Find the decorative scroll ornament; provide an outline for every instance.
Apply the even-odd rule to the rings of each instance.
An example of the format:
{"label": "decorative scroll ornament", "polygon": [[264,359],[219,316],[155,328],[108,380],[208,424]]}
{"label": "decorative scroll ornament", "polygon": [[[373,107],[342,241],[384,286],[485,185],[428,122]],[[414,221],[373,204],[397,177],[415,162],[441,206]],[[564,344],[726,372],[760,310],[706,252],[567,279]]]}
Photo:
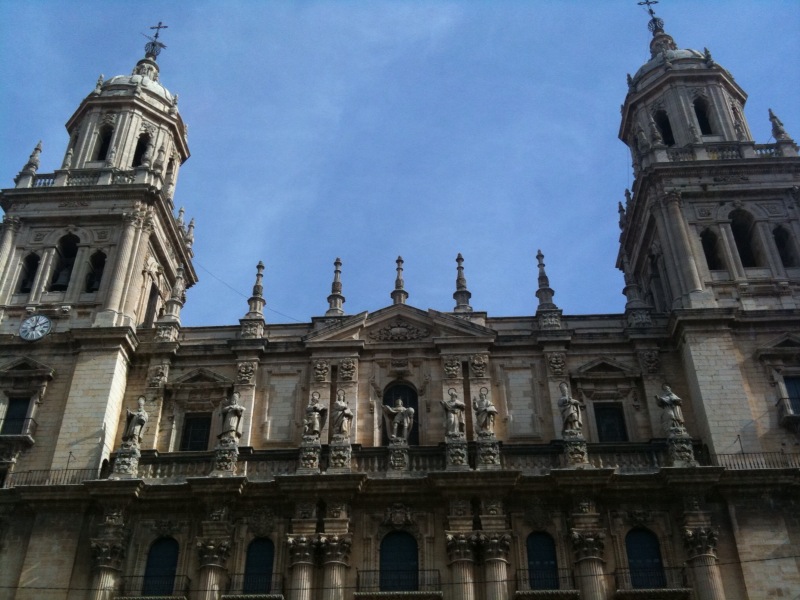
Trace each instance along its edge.
{"label": "decorative scroll ornament", "polygon": [[479,539],[483,554],[485,560],[507,560],[510,549],[511,536],[506,533],[500,532],[495,533],[484,533],[480,534]]}
{"label": "decorative scroll ornament", "polygon": [[317,360],[314,365],[314,377],[315,381],[320,382],[326,381],[329,371],[329,363],[324,360]]}
{"label": "decorative scroll ornament", "polygon": [[350,381],[354,380],[355,376],[356,368],[356,361],[350,358],[346,358],[339,362],[339,376],[341,381]]}
{"label": "decorative scroll ornament", "polygon": [[230,553],[232,545],[230,539],[201,539],[197,541],[196,546],[198,550],[200,566],[224,566],[226,560]]}
{"label": "decorative scroll ornament", "polygon": [[452,379],[458,378],[461,374],[461,364],[457,357],[452,356],[445,358],[444,363],[444,371],[447,378]]}
{"label": "decorative scroll ornament", "polygon": [[369,337],[375,341],[412,341],[422,339],[428,336],[431,331],[427,328],[416,327],[403,319],[398,318],[392,321],[383,328],[369,332]]}
{"label": "decorative scroll ornament", "polygon": [[565,368],[565,353],[550,353],[547,358],[550,371],[553,376],[563,376]]}
{"label": "decorative scroll ornament", "polygon": [[472,357],[471,361],[471,365],[472,371],[475,377],[479,378],[483,378],[486,376],[487,360],[485,356],[477,354]]}
{"label": "decorative scroll ornament", "polygon": [[313,563],[314,547],[314,539],[304,536],[291,536],[286,539],[290,555],[290,561],[292,565],[302,563]]}
{"label": "decorative scroll ornament", "polygon": [[255,374],[255,364],[252,362],[240,362],[237,366],[237,382],[240,384],[251,384]]}
{"label": "decorative scroll ornament", "polygon": [[602,558],[604,553],[605,537],[605,533],[599,530],[583,530],[571,529],[571,539],[576,560],[587,558]]}
{"label": "decorative scroll ornament", "polygon": [[653,374],[658,372],[660,368],[660,358],[657,350],[647,350],[640,352],[640,359],[643,366],[647,373]]}
{"label": "decorative scroll ornament", "polygon": [[267,508],[263,508],[253,512],[247,522],[249,528],[256,537],[266,537],[274,530],[275,518],[273,511]]}
{"label": "decorative scroll ornament", "polygon": [[478,536],[471,533],[446,533],[446,539],[447,551],[450,562],[463,561],[473,561],[475,557],[475,551],[478,540]]}
{"label": "decorative scroll ornament", "polygon": [[385,509],[383,524],[396,528],[414,525],[414,520],[410,507],[402,503],[394,503]]}
{"label": "decorative scroll ornament", "polygon": [[352,545],[352,541],[349,536],[329,535],[319,535],[318,544],[321,550],[323,558],[323,563],[335,562],[338,563],[347,563]]}
{"label": "decorative scroll ornament", "polygon": [[694,528],[685,528],[683,534],[685,547],[690,558],[702,555],[710,555],[716,557],[717,553],[718,529],[711,527],[698,527]]}

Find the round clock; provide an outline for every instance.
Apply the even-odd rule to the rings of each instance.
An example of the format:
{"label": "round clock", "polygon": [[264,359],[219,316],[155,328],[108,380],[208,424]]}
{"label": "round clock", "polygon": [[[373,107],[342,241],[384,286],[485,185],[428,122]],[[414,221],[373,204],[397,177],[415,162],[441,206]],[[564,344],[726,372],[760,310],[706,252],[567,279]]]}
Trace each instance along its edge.
{"label": "round clock", "polygon": [[48,317],[41,315],[34,315],[25,319],[22,323],[19,330],[20,337],[29,341],[35,341],[40,339],[47,335],[51,330],[52,324]]}

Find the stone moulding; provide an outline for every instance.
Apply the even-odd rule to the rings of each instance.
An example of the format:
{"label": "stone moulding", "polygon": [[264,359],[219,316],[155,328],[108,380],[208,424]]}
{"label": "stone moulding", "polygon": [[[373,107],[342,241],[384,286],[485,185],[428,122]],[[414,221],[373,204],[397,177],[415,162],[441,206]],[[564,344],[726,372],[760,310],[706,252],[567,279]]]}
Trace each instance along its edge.
{"label": "stone moulding", "polygon": [[353,596],[354,600],[440,600],[444,598],[442,591],[429,591],[425,592],[415,591],[397,591],[395,592],[355,592]]}

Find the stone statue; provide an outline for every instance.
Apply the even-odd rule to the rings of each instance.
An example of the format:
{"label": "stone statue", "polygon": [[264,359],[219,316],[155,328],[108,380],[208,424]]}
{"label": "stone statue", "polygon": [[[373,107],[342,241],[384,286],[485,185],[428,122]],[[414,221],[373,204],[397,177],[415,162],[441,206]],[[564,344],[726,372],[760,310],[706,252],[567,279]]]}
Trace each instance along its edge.
{"label": "stone statue", "polygon": [[349,439],[351,426],[354,415],[348,404],[344,390],[338,390],[336,399],[333,406],[332,413],[332,424],[334,437],[340,437],[344,439]]}
{"label": "stone statue", "polygon": [[475,421],[479,435],[484,436],[489,436],[494,434],[494,426],[495,418],[498,413],[496,408],[488,397],[488,389],[482,386],[477,399],[473,398],[473,409],[475,413]]}
{"label": "stone statue", "polygon": [[146,400],[144,396],[140,396],[137,401],[138,407],[136,411],[132,411],[126,408],[126,425],[124,434],[122,438],[123,441],[130,441],[139,444],[141,440],[143,429],[148,420],[149,416],[145,410],[144,405]]}
{"label": "stone statue", "polygon": [[584,406],[581,402],[571,397],[567,383],[563,382],[558,385],[561,393],[558,403],[561,413],[563,425],[562,431],[562,435],[569,433],[573,435],[582,433],[582,423],[581,410]]}
{"label": "stone statue", "polygon": [[395,399],[394,406],[383,405],[383,409],[386,426],[390,433],[389,437],[391,441],[403,441],[407,442],[412,426],[413,428],[414,409],[403,405],[402,399],[398,398]]}
{"label": "stone statue", "polygon": [[235,392],[227,398],[221,409],[222,421],[222,429],[219,438],[230,438],[237,439],[241,437],[242,433],[242,418],[245,408],[239,403],[240,399],[240,392]]}
{"label": "stone statue", "polygon": [[311,394],[308,405],[305,410],[304,433],[305,436],[319,436],[326,423],[328,409],[320,401],[320,394],[316,391]]}
{"label": "stone statue", "polygon": [[676,433],[685,431],[685,424],[681,408],[682,402],[681,398],[674,394],[668,384],[664,383],[662,386],[662,395],[655,395],[657,405],[663,409],[662,422],[664,428],[667,433]]}
{"label": "stone statue", "polygon": [[455,388],[448,389],[449,400],[442,399],[441,402],[445,412],[445,432],[447,437],[460,437],[464,435],[465,431],[465,423],[464,414],[465,406],[464,402],[459,399]]}

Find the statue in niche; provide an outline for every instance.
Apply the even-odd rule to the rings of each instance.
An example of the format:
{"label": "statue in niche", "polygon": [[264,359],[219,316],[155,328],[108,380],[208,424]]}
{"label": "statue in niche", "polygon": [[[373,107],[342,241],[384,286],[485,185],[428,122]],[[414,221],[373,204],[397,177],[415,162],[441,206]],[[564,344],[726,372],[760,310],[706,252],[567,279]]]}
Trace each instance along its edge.
{"label": "statue in niche", "polygon": [[305,436],[319,436],[326,423],[328,409],[320,401],[320,394],[314,390],[311,395],[308,405],[305,410],[304,433]]}
{"label": "statue in niche", "polygon": [[581,410],[584,406],[580,401],[571,397],[569,387],[565,381],[559,384],[561,394],[558,403],[561,413],[563,426],[562,429],[562,435],[581,435],[582,431],[582,423]]}
{"label": "statue in niche", "polygon": [[143,430],[149,418],[149,416],[144,407],[146,400],[144,396],[140,396],[137,401],[137,411],[132,411],[126,408],[126,422],[125,431],[122,440],[140,444]]}
{"label": "statue in niche", "polygon": [[488,397],[488,389],[482,386],[477,399],[473,398],[473,409],[475,413],[477,429],[480,436],[490,436],[494,434],[494,428],[495,418],[498,413],[496,408]]}
{"label": "statue in niche", "polygon": [[681,408],[682,402],[681,398],[674,394],[668,384],[664,383],[662,386],[662,395],[655,395],[657,405],[663,409],[662,422],[664,428],[667,433],[676,433],[685,431],[685,424]]}
{"label": "statue in niche", "polygon": [[385,424],[390,433],[389,437],[392,442],[407,442],[410,433],[413,426],[414,410],[412,407],[406,407],[403,405],[402,398],[395,398],[394,406],[384,405],[383,406]]}
{"label": "statue in niche", "polygon": [[350,435],[351,426],[354,415],[348,404],[344,390],[338,390],[336,399],[333,406],[332,413],[332,423],[334,438],[340,438],[345,440],[349,439]]}
{"label": "statue in niche", "polygon": [[242,433],[244,406],[240,404],[240,393],[237,391],[227,398],[221,409],[222,421],[222,429],[219,438],[228,438],[237,439],[241,437]]}
{"label": "statue in niche", "polygon": [[445,432],[447,437],[462,437],[465,432],[465,423],[464,414],[465,406],[464,402],[459,399],[455,388],[448,389],[449,400],[442,398],[441,403],[445,411]]}

